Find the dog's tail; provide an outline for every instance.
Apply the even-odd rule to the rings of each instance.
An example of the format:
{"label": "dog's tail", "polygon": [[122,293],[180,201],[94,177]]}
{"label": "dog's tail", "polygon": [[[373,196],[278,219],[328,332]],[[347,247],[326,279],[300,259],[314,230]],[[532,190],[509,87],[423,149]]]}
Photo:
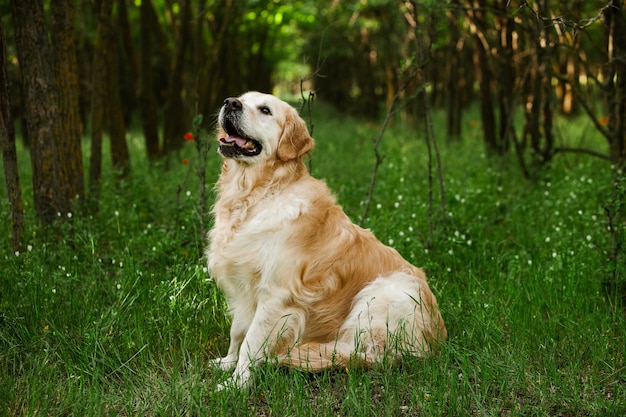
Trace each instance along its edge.
{"label": "dog's tail", "polygon": [[355,362],[360,363],[359,358],[354,356],[354,344],[343,342],[333,342],[329,343],[305,343],[294,347],[287,352],[278,355],[279,363],[288,366],[314,372],[329,368],[354,366]]}

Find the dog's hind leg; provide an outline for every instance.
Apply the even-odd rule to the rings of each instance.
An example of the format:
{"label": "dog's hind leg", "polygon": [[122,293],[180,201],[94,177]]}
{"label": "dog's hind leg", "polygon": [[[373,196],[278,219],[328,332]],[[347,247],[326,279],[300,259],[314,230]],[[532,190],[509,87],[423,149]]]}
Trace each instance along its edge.
{"label": "dog's hind leg", "polygon": [[279,363],[285,365],[309,371],[320,371],[327,368],[336,367],[344,367],[349,365],[354,351],[354,343],[337,341],[337,342],[320,343],[310,342],[295,346],[287,352],[281,353],[278,356]]}

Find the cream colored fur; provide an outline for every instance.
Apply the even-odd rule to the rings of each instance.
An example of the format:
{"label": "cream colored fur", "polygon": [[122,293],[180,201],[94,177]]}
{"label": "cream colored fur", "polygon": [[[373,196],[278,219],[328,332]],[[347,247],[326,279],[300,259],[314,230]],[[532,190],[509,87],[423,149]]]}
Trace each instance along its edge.
{"label": "cream colored fur", "polygon": [[225,154],[228,134],[224,129],[227,119],[235,122],[238,133],[261,144],[263,149],[258,155],[225,157],[217,186],[218,197],[213,210],[215,224],[209,235],[210,244],[206,253],[210,273],[226,296],[232,317],[229,349],[225,357],[214,362],[225,369],[234,368],[234,373],[227,385],[244,386],[249,383],[251,367],[257,362],[274,358],[283,364],[309,370],[319,370],[333,366],[366,365],[393,360],[403,355],[422,356],[430,352],[448,336],[434,295],[429,288],[423,271],[404,260],[398,252],[377,240],[372,233],[352,223],[342,210],[325,184],[309,175],[302,158],[315,145],[303,121],[292,107],[273,96],[250,91],[238,98],[232,109],[226,104],[220,112],[220,153]]}

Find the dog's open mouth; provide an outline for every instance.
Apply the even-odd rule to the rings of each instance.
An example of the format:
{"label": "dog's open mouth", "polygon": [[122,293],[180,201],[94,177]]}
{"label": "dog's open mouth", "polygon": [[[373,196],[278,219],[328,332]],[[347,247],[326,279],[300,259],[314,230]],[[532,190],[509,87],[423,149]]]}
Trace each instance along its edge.
{"label": "dog's open mouth", "polygon": [[259,141],[246,137],[239,132],[234,123],[231,120],[225,119],[223,128],[227,134],[227,137],[220,137],[219,140],[220,143],[219,148],[220,153],[225,157],[233,158],[239,156],[254,156],[259,154],[262,150],[262,146]]}

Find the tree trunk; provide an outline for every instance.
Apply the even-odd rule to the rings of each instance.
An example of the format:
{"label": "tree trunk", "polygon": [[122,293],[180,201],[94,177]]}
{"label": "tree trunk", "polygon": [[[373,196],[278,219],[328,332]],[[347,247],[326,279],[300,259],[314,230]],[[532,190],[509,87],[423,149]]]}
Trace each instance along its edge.
{"label": "tree trunk", "polygon": [[[130,159],[129,152],[126,140],[126,126],[123,111],[123,104],[120,95],[121,94],[116,35],[112,28],[112,21],[110,12],[108,18],[104,20],[104,24],[109,27],[103,32],[107,35],[103,40],[106,48],[105,59],[107,85],[106,104],[106,114],[108,123],[110,143],[111,155],[113,167],[118,173],[121,178],[127,178],[130,173]],[[105,0],[103,4],[109,1]]]}
{"label": "tree trunk", "polygon": [[493,73],[489,67],[488,56],[481,42],[477,39],[475,43],[474,60],[476,74],[479,85],[479,102],[481,119],[485,143],[488,150],[497,152],[498,150],[496,135],[495,119],[493,99],[491,92],[491,87],[493,80]]}
{"label": "tree trunk", "polygon": [[13,251],[18,251],[20,247],[20,243],[24,228],[24,222],[22,196],[19,178],[13,116],[11,111],[10,94],[10,89],[6,69],[6,54],[3,29],[0,21],[0,144],[2,148],[2,154],[5,179],[8,195],[11,220],[11,246]]}
{"label": "tree trunk", "polygon": [[271,63],[267,61],[266,51],[273,48],[273,43],[271,29],[264,24],[256,26],[256,30],[249,34],[248,38],[248,42],[259,44],[258,50],[251,51],[249,59],[251,66],[254,70],[245,72],[246,78],[246,84],[248,88],[264,92],[271,93],[272,87],[272,81],[271,79],[273,67]]}
{"label": "tree trunk", "polygon": [[[575,91],[580,91],[581,61],[581,57],[584,53],[582,45],[583,36],[570,36],[568,28],[561,25],[554,25],[554,29],[558,37],[558,44],[562,46],[557,50],[557,54],[558,71],[561,76],[558,80],[555,86],[555,94],[558,99],[560,110],[563,114],[570,115],[578,114],[579,108],[579,104]],[[580,21],[582,13],[583,0],[573,0],[567,17],[576,21]]]}
{"label": "tree trunk", "polygon": [[462,52],[458,47],[463,44],[460,42],[461,36],[459,28],[459,23],[456,10],[453,9],[448,12],[448,26],[450,37],[447,47],[449,59],[445,66],[445,80],[446,86],[445,90],[446,112],[446,131],[448,139],[456,139],[460,138],[462,129],[461,122],[461,114],[462,110],[461,101],[461,85],[462,81],[461,70],[461,65],[463,64],[459,58]]}
{"label": "tree trunk", "polygon": [[180,15],[178,23],[173,61],[172,61],[168,79],[167,98],[165,109],[163,149],[166,152],[180,148],[183,142],[182,137],[186,130],[188,124],[185,118],[185,106],[182,98],[185,57],[187,49],[191,39],[190,22],[191,17],[189,0],[182,0],[180,3]]}
{"label": "tree trunk", "polygon": [[541,156],[541,163],[545,164],[551,161],[554,153],[554,142],[553,121],[554,115],[552,94],[553,92],[551,81],[552,81],[552,68],[550,60],[551,50],[545,51],[544,60],[541,65],[542,71],[542,86],[543,90],[542,117],[542,124],[544,139]]}
{"label": "tree trunk", "polygon": [[524,144],[529,143],[535,159],[540,153],[540,144],[541,140],[540,123],[541,95],[542,95],[540,66],[540,62],[543,58],[540,56],[542,53],[537,41],[535,52],[532,57],[533,63],[530,71],[528,93],[525,102],[524,111],[525,117],[524,136]]}
{"label": "tree trunk", "polygon": [[69,211],[70,203],[60,181],[61,177],[57,143],[55,135],[56,129],[55,123],[59,120],[59,110],[57,106],[57,88],[53,71],[51,54],[42,0],[27,1],[11,0],[16,43],[26,100],[27,129],[31,144],[31,158],[33,177],[34,205],[37,216],[44,224],[52,223],[59,213],[63,217]]}
{"label": "tree trunk", "polygon": [[[542,49],[540,66],[542,87],[542,95],[543,99],[541,113],[542,118],[543,142],[543,146],[541,150],[541,163],[546,164],[552,160],[554,148],[554,135],[553,128],[554,106],[552,82],[553,74],[552,58],[554,53],[554,42],[552,38],[554,31],[549,31],[544,25],[541,29],[541,38],[543,42],[540,46]],[[542,0],[540,3],[546,14],[549,9],[549,0]]]}
{"label": "tree trunk", "polygon": [[626,289],[624,253],[623,249],[626,241],[626,179],[626,133],[626,25],[622,0],[612,0],[609,6],[604,8],[603,15],[608,32],[607,47],[608,62],[606,78],[607,82],[607,97],[609,116],[608,124],[610,156],[613,163],[613,189],[611,201],[604,207],[609,223],[608,231],[611,237],[611,249],[608,255],[610,275],[604,279],[603,285],[611,295],[619,297],[622,301],[626,300]]}
{"label": "tree trunk", "polygon": [[142,0],[140,12],[140,72],[138,93],[139,99],[142,124],[147,154],[150,159],[155,159],[160,154],[158,127],[158,112],[157,108],[156,97],[154,93],[152,59],[152,33],[151,24],[150,13],[152,13],[152,6],[150,0]]}
{"label": "tree trunk", "polygon": [[130,173],[130,159],[126,139],[126,130],[120,96],[118,58],[117,46],[112,26],[112,16],[113,0],[102,0],[99,13],[96,47],[94,51],[92,106],[92,154],[90,172],[90,187],[97,201],[101,171],[102,149],[102,135],[104,122],[106,121],[109,133],[111,156],[113,166],[121,178],[126,178]]}
{"label": "tree trunk", "polygon": [[[233,59],[235,54],[229,54],[225,52],[228,48],[227,43],[232,41],[229,30],[237,25],[236,18],[238,14],[236,9],[238,4],[233,0],[222,0],[214,9],[214,14],[211,20],[207,19],[209,35],[212,41],[209,47],[209,52],[203,65],[200,69],[198,80],[198,89],[200,93],[199,102],[199,114],[212,114],[227,96],[235,94],[228,91],[230,84],[227,76],[234,71],[232,67],[225,59]],[[219,22],[219,24],[212,24],[212,21]]]}
{"label": "tree trunk", "polygon": [[138,106],[139,78],[139,59],[136,50],[133,38],[131,24],[129,18],[127,4],[127,0],[116,0],[117,12],[118,32],[121,36],[121,42],[123,46],[123,54],[120,50],[120,54],[123,64],[121,68],[125,69],[119,74],[129,73],[130,77],[122,77],[122,100],[125,125],[128,126],[131,124],[134,111]]}
{"label": "tree trunk", "polygon": [[151,0],[146,0],[145,5],[142,0],[142,12],[145,12],[145,16],[149,21],[149,26],[153,36],[156,41],[155,47],[158,54],[160,63],[164,69],[168,69],[167,67],[171,62],[171,54],[168,47],[169,41],[167,36],[160,24],[156,11],[155,11]]}
{"label": "tree trunk", "polygon": [[375,91],[376,86],[372,80],[376,79],[374,74],[375,66],[372,60],[372,48],[374,47],[370,38],[371,35],[368,30],[362,28],[361,32],[359,50],[359,60],[361,64],[355,72],[357,84],[361,89],[357,103],[356,110],[365,117],[369,119],[376,119],[380,117],[379,110],[379,101]]}
{"label": "tree trunk", "polygon": [[473,58],[476,76],[477,81],[479,85],[479,105],[482,125],[486,147],[488,151],[494,151],[498,152],[494,106],[492,94],[492,85],[494,81],[494,77],[489,58],[490,49],[486,35],[486,29],[488,26],[485,21],[485,12],[486,8],[483,0],[477,0],[467,12],[471,21],[472,31],[474,35],[474,53]]}
{"label": "tree trunk", "polygon": [[[552,49],[550,36],[552,32],[547,29],[544,22],[537,20],[534,34],[535,44],[536,69],[533,84],[533,96],[532,113],[528,116],[532,118],[533,128],[531,138],[531,149],[537,166],[544,165],[552,159],[554,143],[552,124],[553,124],[552,95]],[[539,7],[540,13],[545,14],[548,10],[547,0],[543,0],[538,3]]]}
{"label": "tree trunk", "polygon": [[604,9],[604,17],[609,30],[608,44],[609,72],[606,78],[608,82],[609,125],[610,137],[610,152],[612,160],[617,167],[623,168],[626,163],[626,131],[625,127],[626,119],[626,58],[626,25],[622,2],[618,0],[612,0],[611,6]]}
{"label": "tree trunk", "polygon": [[98,11],[98,23],[92,70],[91,122],[91,150],[89,174],[89,180],[90,202],[97,210],[99,198],[102,164],[102,144],[103,128],[105,116],[105,104],[107,87],[106,84],[106,62],[107,44],[106,40],[108,37],[107,31],[110,31],[110,17],[112,6],[112,0],[103,0]]}
{"label": "tree trunk", "polygon": [[58,145],[60,168],[60,183],[65,186],[68,200],[72,202],[75,198],[84,199],[83,162],[82,158],[81,139],[82,129],[79,112],[79,96],[78,69],[76,56],[73,1],[69,0],[51,2],[50,6],[52,17],[51,37],[53,45],[59,108],[59,130],[55,132]]}
{"label": "tree trunk", "polygon": [[560,80],[558,83],[557,94],[559,94],[561,110],[564,114],[571,115],[578,114],[578,100],[573,91],[580,91],[580,79],[581,75],[580,68],[580,62],[579,54],[581,50],[580,41],[580,37],[575,38],[571,53],[562,53],[560,57],[562,64],[561,68],[562,72],[566,74],[567,82]]}
{"label": "tree trunk", "polygon": [[497,63],[497,79],[496,86],[498,98],[499,114],[499,130],[497,138],[497,146],[499,154],[505,154],[508,150],[513,129],[513,110],[515,98],[515,82],[517,73],[514,61],[513,30],[514,22],[512,17],[508,15],[506,7],[504,3],[500,3],[496,6],[498,9],[498,14],[496,18],[496,29],[500,34],[500,41],[498,44],[498,53],[495,59]]}

